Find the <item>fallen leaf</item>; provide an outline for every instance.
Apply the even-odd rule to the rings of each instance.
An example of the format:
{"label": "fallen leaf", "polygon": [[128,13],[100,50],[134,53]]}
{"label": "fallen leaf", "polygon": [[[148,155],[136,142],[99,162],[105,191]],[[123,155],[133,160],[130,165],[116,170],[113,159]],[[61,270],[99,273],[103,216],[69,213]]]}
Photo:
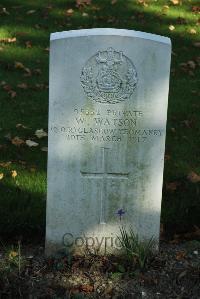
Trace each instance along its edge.
{"label": "fallen leaf", "polygon": [[113,5],[117,3],[117,0],[112,0],[111,3]]}
{"label": "fallen leaf", "polygon": [[48,152],[48,147],[43,147],[42,146],[41,151]]}
{"label": "fallen leaf", "polygon": [[197,183],[200,182],[200,176],[194,172],[192,170],[188,175],[187,177],[189,181],[193,183]]}
{"label": "fallen leaf", "polygon": [[43,129],[39,129],[35,131],[35,135],[39,138],[42,138],[47,136],[47,134]]}
{"label": "fallen leaf", "polygon": [[192,8],[192,12],[196,13],[200,13],[200,6],[193,6]]}
{"label": "fallen leaf", "polygon": [[14,179],[17,175],[17,171],[16,170],[12,170],[11,173],[11,175]]}
{"label": "fallen leaf", "polygon": [[166,154],[165,153],[164,160],[167,161],[171,159],[171,156]]}
{"label": "fallen leaf", "polygon": [[66,10],[66,15],[68,16],[72,16],[74,12],[74,10],[70,8],[71,9]]}
{"label": "fallen leaf", "polygon": [[187,64],[191,69],[195,69],[196,65],[194,61],[191,60],[187,62]]}
{"label": "fallen leaf", "polygon": [[191,28],[189,31],[190,34],[196,34],[197,33],[196,30],[197,29]]}
{"label": "fallen leaf", "polygon": [[37,89],[42,90],[48,87],[44,84],[43,83],[39,84],[37,84],[39,83],[35,84],[35,88],[33,89]]}
{"label": "fallen leaf", "polygon": [[176,258],[175,256],[176,260],[178,260],[179,261],[185,258],[186,254],[186,252],[184,251],[180,251],[176,253]]}
{"label": "fallen leaf", "polygon": [[81,285],[80,287],[80,291],[87,293],[93,292],[94,291],[94,287],[91,285]]}
{"label": "fallen leaf", "polygon": [[15,98],[17,94],[15,91],[11,90],[7,93],[9,94],[11,98]]}
{"label": "fallen leaf", "polygon": [[76,6],[79,7],[87,5],[90,5],[91,4],[91,0],[76,0]]}
{"label": "fallen leaf", "polygon": [[12,37],[14,38],[0,38],[0,43],[15,43],[17,39],[15,38],[17,37]]}
{"label": "fallen leaf", "polygon": [[2,173],[0,173],[0,180],[2,180],[4,176],[4,174]]}
{"label": "fallen leaf", "polygon": [[171,192],[175,191],[180,184],[179,182],[175,181],[174,182],[166,183],[166,190],[173,191]]}
{"label": "fallen leaf", "polygon": [[82,15],[84,17],[88,17],[89,16],[88,13],[83,12]]}
{"label": "fallen leaf", "polygon": [[169,8],[169,6],[168,5],[164,5],[162,8],[162,13],[165,14],[168,12]]}
{"label": "fallen leaf", "polygon": [[24,69],[25,67],[23,64],[23,63],[16,61],[14,65],[16,69]]}
{"label": "fallen leaf", "polygon": [[28,85],[25,83],[21,83],[17,85],[18,88],[23,89],[24,89],[24,90],[28,88]]}
{"label": "fallen leaf", "polygon": [[170,2],[174,5],[179,5],[181,1],[179,0],[170,0]]}
{"label": "fallen leaf", "polygon": [[10,14],[4,6],[2,9],[2,13],[9,15],[10,15]]}
{"label": "fallen leaf", "polygon": [[17,136],[15,137],[11,140],[11,143],[16,146],[21,146],[19,145],[24,144],[24,140],[23,140]]}
{"label": "fallen leaf", "polygon": [[145,0],[138,0],[137,2],[145,7],[149,6],[148,5]]}
{"label": "fallen leaf", "polygon": [[13,162],[10,161],[6,162],[2,162],[0,163],[0,167],[6,168],[10,166],[12,163]]}
{"label": "fallen leaf", "polygon": [[42,74],[42,73],[41,69],[37,68],[38,69],[34,69],[33,72],[34,74],[38,75]]}
{"label": "fallen leaf", "polygon": [[25,42],[26,48],[32,48],[32,44],[31,41],[27,41]]}
{"label": "fallen leaf", "polygon": [[31,140],[26,140],[26,145],[30,147],[35,147],[39,145],[39,144]]}
{"label": "fallen leaf", "polygon": [[197,42],[193,43],[193,46],[199,48],[200,48],[200,42]]}
{"label": "fallen leaf", "polygon": [[15,251],[10,251],[9,256],[10,259],[12,259],[18,256],[18,253]]}
{"label": "fallen leaf", "polygon": [[4,90],[7,91],[11,91],[12,89],[12,87],[8,84],[2,84]]}
{"label": "fallen leaf", "polygon": [[169,27],[170,32],[171,31],[175,30],[175,26],[171,25]]}
{"label": "fallen leaf", "polygon": [[176,131],[176,129],[172,127],[171,130],[174,134]]}
{"label": "fallen leaf", "polygon": [[16,128],[20,128],[27,129],[29,128],[27,127],[22,124],[16,124]]}
{"label": "fallen leaf", "polygon": [[31,70],[29,68],[25,67],[24,69],[25,73],[24,76],[26,77],[30,77],[32,74]]}
{"label": "fallen leaf", "polygon": [[25,13],[28,15],[32,14],[36,12],[36,10],[30,10]]}

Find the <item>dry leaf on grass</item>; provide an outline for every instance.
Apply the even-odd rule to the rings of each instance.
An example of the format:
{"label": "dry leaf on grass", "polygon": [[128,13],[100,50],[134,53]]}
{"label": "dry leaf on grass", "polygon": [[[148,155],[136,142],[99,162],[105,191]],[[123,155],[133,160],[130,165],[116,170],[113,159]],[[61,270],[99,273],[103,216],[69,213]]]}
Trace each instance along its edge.
{"label": "dry leaf on grass", "polygon": [[25,83],[21,83],[17,85],[18,88],[26,90],[24,89],[28,89],[28,85]]}
{"label": "dry leaf on grass", "polygon": [[76,6],[79,7],[87,5],[90,5],[91,4],[91,0],[76,0]]}
{"label": "dry leaf on grass", "polygon": [[0,180],[2,180],[4,176],[4,174],[2,173],[0,173]]}
{"label": "dry leaf on grass", "polygon": [[12,37],[14,38],[0,38],[0,43],[15,43],[17,39],[15,38],[17,37]]}
{"label": "dry leaf on grass", "polygon": [[162,8],[162,13],[165,14],[168,12],[169,8],[169,6],[168,5],[164,5]]}
{"label": "dry leaf on grass", "polygon": [[26,48],[32,48],[32,44],[31,41],[27,41],[25,42]]}
{"label": "dry leaf on grass", "polygon": [[191,34],[196,34],[197,33],[196,29],[192,28],[189,30],[190,35]]}
{"label": "dry leaf on grass", "polygon": [[180,184],[180,182],[174,181],[175,182],[166,183],[166,190],[168,190],[172,192],[175,191]]}
{"label": "dry leaf on grass", "polygon": [[11,15],[10,14],[4,6],[2,9],[2,13],[7,15]]}
{"label": "dry leaf on grass", "polygon": [[170,31],[171,31],[175,30],[175,26],[171,25],[168,27]]}
{"label": "dry leaf on grass", "polygon": [[15,91],[11,90],[7,93],[9,94],[11,98],[15,98],[17,94]]}
{"label": "dry leaf on grass", "polygon": [[0,167],[6,168],[10,166],[12,163],[13,162],[10,161],[6,162],[2,162],[0,163]]}
{"label": "dry leaf on grass", "polygon": [[15,61],[14,65],[16,69],[24,69],[25,67],[23,64],[23,63],[16,61]]}
{"label": "dry leaf on grass", "polygon": [[195,69],[196,67],[196,65],[194,61],[191,60],[187,62],[188,66],[192,69]]}
{"label": "dry leaf on grass", "polygon": [[47,134],[43,129],[39,129],[35,131],[35,135],[39,138],[42,138],[47,136]]}
{"label": "dry leaf on grass", "polygon": [[80,291],[82,292],[89,293],[94,291],[94,287],[92,285],[86,284],[85,285],[81,285],[80,287]]}
{"label": "dry leaf on grass", "polygon": [[16,97],[17,93],[13,90],[12,89],[11,85],[7,84],[5,81],[1,81],[0,86],[2,86],[2,87],[6,92],[7,90],[8,96],[9,94],[11,98],[12,98]]}
{"label": "dry leaf on grass", "polygon": [[24,140],[23,140],[17,136],[15,137],[11,140],[11,143],[16,146],[21,146],[19,145],[24,144]]}
{"label": "dry leaf on grass", "polygon": [[197,42],[193,43],[193,46],[199,48],[200,48],[200,42]]}
{"label": "dry leaf on grass", "polygon": [[83,12],[82,15],[84,17],[88,17],[89,16],[88,13]]}
{"label": "dry leaf on grass", "polygon": [[33,72],[33,73],[37,75],[41,75],[42,73],[41,69],[37,68],[38,69],[34,69]]}
{"label": "dry leaf on grass", "polygon": [[31,140],[26,140],[26,145],[30,147],[35,147],[39,145],[39,144]]}
{"label": "dry leaf on grass", "polygon": [[193,183],[197,183],[200,182],[200,176],[194,172],[192,170],[188,175],[187,177],[189,181]]}
{"label": "dry leaf on grass", "polygon": [[36,10],[30,10],[25,13],[28,15],[30,15],[36,12]]}
{"label": "dry leaf on grass", "polygon": [[186,252],[184,251],[180,251],[176,253],[176,258],[175,256],[176,260],[178,260],[179,261],[184,259],[186,255]]}
{"label": "dry leaf on grass", "polygon": [[65,14],[68,16],[72,16],[74,12],[74,10],[73,9],[69,9],[65,11],[67,12]]}
{"label": "dry leaf on grass", "polygon": [[170,0],[170,1],[173,5],[177,5],[181,4],[181,1],[179,0]]}
{"label": "dry leaf on grass", "polygon": [[17,175],[17,171],[16,170],[12,170],[11,173],[11,175],[14,179]]}
{"label": "dry leaf on grass", "polygon": [[20,124],[16,124],[16,128],[19,128],[28,129],[28,127],[24,126],[25,125],[18,123]]}

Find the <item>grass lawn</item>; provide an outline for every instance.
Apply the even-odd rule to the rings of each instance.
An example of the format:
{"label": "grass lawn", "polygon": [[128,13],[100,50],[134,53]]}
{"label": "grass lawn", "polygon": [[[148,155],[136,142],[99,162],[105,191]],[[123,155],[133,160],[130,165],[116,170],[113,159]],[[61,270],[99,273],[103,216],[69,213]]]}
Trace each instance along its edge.
{"label": "grass lawn", "polygon": [[[43,235],[45,228],[46,182],[47,147],[47,137],[39,138],[35,135],[35,131],[41,129],[47,132],[48,126],[48,92],[49,34],[53,32],[75,29],[111,27],[131,29],[153,33],[170,37],[173,45],[169,101],[164,180],[162,214],[162,222],[169,227],[175,226],[184,228],[200,223],[199,215],[200,211],[199,203],[200,191],[200,91],[200,35],[200,8],[197,1],[187,0],[148,0],[144,1],[124,0],[93,0],[86,5],[78,6],[71,0],[1,0],[0,5],[0,158],[0,234],[23,235],[32,236],[39,232]],[[32,140],[40,145],[30,147],[26,144],[25,140]]]}

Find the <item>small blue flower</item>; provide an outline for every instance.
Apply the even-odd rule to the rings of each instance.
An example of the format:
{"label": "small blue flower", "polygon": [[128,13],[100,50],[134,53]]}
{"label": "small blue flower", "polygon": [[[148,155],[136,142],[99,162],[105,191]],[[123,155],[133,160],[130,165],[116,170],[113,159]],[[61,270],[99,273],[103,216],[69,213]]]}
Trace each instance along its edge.
{"label": "small blue flower", "polygon": [[117,212],[118,216],[119,214],[120,220],[121,222],[121,216],[122,218],[123,214],[125,214],[125,211],[122,210],[124,209],[119,209]]}

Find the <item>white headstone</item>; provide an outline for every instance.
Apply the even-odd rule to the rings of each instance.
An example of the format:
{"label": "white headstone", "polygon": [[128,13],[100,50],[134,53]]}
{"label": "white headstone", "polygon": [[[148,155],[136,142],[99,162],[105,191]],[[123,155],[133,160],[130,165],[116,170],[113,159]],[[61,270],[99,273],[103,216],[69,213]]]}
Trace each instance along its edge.
{"label": "white headstone", "polygon": [[148,239],[152,237],[158,241],[159,235],[166,125],[171,49],[171,44],[169,38],[151,34],[129,30],[113,29],[90,29],[55,33],[51,34],[50,57],[49,137],[48,156],[48,185],[47,208],[46,241],[46,254],[52,253],[64,246],[72,246],[79,250],[86,245],[113,252],[120,246],[117,237],[121,226],[132,227],[141,239]]}

